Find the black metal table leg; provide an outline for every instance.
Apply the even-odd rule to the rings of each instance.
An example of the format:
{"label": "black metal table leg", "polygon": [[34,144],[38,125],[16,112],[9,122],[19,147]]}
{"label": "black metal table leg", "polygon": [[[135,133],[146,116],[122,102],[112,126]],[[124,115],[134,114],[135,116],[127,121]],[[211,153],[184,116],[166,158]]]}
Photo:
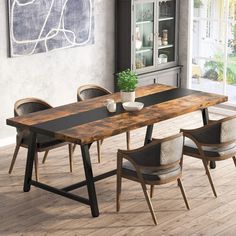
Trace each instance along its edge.
{"label": "black metal table leg", "polygon": [[25,192],[29,192],[30,190],[32,175],[33,164],[36,150],[36,133],[32,132],[30,134],[30,142],[28,146],[28,151],[26,164],[25,175],[23,191]]}
{"label": "black metal table leg", "polygon": [[209,116],[208,109],[206,108],[202,110],[202,115],[203,123],[204,125],[208,124],[209,118]]}
{"label": "black metal table leg", "polygon": [[215,169],[216,167],[216,162],[214,161],[210,161],[210,167],[211,169]]}
{"label": "black metal table leg", "polygon": [[[206,108],[202,110],[202,114],[203,122],[204,125],[208,124],[209,118],[209,116],[208,109]],[[210,168],[212,169],[216,168],[216,164],[215,161],[210,161]]]}
{"label": "black metal table leg", "polygon": [[144,145],[150,143],[151,141],[153,130],[153,125],[148,125],[146,130],[146,134],[145,138]]}
{"label": "black metal table leg", "polygon": [[89,145],[81,145],[81,150],[83,161],[84,168],[86,179],[88,192],[90,205],[91,211],[93,217],[97,217],[99,216],[99,212],[96,193],[94,182],[92,169],[90,157],[89,150]]}

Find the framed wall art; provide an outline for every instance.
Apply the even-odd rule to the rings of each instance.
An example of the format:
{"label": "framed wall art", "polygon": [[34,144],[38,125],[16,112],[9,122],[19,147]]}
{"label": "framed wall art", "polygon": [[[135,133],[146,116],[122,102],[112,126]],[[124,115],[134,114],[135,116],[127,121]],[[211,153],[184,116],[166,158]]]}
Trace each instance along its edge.
{"label": "framed wall art", "polygon": [[87,45],[94,43],[94,0],[8,0],[9,8],[9,20],[10,42],[10,56],[13,57],[29,55],[43,52],[47,52],[61,49]]}

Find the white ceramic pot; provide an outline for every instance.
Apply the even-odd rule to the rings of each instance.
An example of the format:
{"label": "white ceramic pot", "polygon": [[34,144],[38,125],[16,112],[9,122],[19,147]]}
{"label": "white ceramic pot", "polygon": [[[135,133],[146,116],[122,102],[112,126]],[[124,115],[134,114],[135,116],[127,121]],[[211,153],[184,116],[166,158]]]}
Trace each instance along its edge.
{"label": "white ceramic pot", "polygon": [[134,102],[135,100],[135,91],[131,92],[127,92],[121,91],[121,99],[122,103],[125,102]]}

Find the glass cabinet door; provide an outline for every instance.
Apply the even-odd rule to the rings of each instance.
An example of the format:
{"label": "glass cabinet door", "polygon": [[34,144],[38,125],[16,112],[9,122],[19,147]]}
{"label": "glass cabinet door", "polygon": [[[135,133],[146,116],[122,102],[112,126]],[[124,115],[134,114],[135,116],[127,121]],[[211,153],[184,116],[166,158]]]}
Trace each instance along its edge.
{"label": "glass cabinet door", "polygon": [[163,1],[159,0],[158,3],[158,13],[159,11],[158,18],[158,35],[157,39],[158,51],[157,55],[158,55],[157,61],[158,65],[163,64],[170,62],[174,62],[175,60],[175,47],[176,41],[175,36],[176,14],[176,0],[167,0]]}
{"label": "glass cabinet door", "polygon": [[135,59],[134,57],[135,62],[135,66],[136,70],[138,70],[150,67],[155,65],[154,60],[154,5],[154,1],[147,1],[145,2],[136,2],[135,7],[135,13],[134,36],[134,45]]}

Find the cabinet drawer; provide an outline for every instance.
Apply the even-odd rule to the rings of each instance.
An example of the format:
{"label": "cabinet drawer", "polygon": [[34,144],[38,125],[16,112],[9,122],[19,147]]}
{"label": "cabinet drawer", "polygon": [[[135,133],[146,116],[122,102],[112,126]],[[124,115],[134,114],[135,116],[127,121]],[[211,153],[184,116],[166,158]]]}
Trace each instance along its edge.
{"label": "cabinet drawer", "polygon": [[163,73],[158,73],[157,78],[157,83],[173,86],[174,86],[178,87],[179,85],[179,68],[178,70],[168,71],[167,71]]}
{"label": "cabinet drawer", "polygon": [[143,86],[153,84],[156,82],[156,76],[149,76],[151,75],[147,76],[148,75],[144,76],[138,76],[138,86]]}

